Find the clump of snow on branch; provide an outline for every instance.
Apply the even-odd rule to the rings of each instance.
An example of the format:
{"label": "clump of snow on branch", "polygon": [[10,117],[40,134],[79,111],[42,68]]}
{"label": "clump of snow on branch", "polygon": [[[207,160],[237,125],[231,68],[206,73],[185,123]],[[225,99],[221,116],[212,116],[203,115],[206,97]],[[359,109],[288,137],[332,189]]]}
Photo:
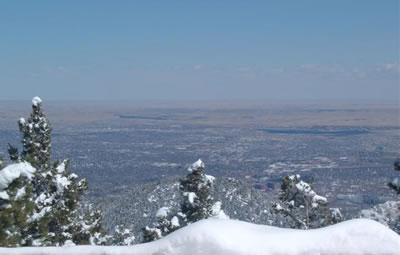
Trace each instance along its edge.
{"label": "clump of snow on branch", "polygon": [[188,202],[193,205],[194,205],[194,201],[197,196],[196,197],[196,193],[192,192],[184,192],[183,195],[185,197],[187,197]]}
{"label": "clump of snow on branch", "polygon": [[56,167],[57,173],[61,174],[62,173],[65,171],[67,161],[65,160],[64,159],[62,163],[61,163]]}
{"label": "clump of snow on branch", "polygon": [[36,98],[35,96],[32,100],[32,105],[36,107],[42,103],[42,102],[41,98],[36,96]]}
{"label": "clump of snow on branch", "polygon": [[217,201],[212,207],[212,218],[221,219],[229,219],[229,216],[225,214],[221,207],[222,207],[222,203],[219,201]]}
{"label": "clump of snow on branch", "polygon": [[188,168],[188,170],[189,172],[196,171],[200,169],[204,169],[205,167],[205,166],[202,160],[200,159],[199,159],[191,165],[192,166]]}
{"label": "clump of snow on branch", "polygon": [[37,170],[33,167],[32,167],[30,163],[25,162],[21,162],[19,163],[11,164],[6,167],[0,171],[0,190],[3,190],[8,187],[11,182],[21,176],[24,176],[28,178],[31,179],[36,171]]}
{"label": "clump of snow on branch", "polygon": [[160,208],[156,213],[156,217],[158,218],[159,217],[167,217],[170,211],[169,207],[164,207]]}

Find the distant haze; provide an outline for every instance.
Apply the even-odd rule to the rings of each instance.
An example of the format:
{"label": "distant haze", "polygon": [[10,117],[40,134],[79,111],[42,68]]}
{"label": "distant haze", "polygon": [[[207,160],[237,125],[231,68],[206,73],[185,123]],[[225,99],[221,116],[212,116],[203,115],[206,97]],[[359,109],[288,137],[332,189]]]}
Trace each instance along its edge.
{"label": "distant haze", "polygon": [[375,1],[356,0],[352,1],[125,1],[0,1],[0,100],[29,100],[38,94],[45,100],[108,100],[153,101],[157,100],[178,101],[226,100],[231,101],[310,100],[374,100],[395,102],[399,100],[400,67],[399,52],[399,0]]}

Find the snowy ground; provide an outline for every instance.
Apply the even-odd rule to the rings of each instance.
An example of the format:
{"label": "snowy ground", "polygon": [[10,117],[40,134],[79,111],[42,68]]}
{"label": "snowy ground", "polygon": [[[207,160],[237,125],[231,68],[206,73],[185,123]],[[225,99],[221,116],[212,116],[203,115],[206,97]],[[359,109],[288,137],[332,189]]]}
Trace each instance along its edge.
{"label": "snowy ground", "polygon": [[400,236],[383,225],[375,221],[364,219],[351,220],[327,227],[315,230],[301,230],[285,229],[248,223],[240,221],[211,219],[201,221],[181,229],[160,240],[141,245],[116,247],[88,246],[34,248],[30,247],[24,248],[0,248],[0,254],[9,255],[21,254],[28,255],[59,255],[63,254],[74,255],[116,254],[121,255],[125,254],[134,255],[220,255],[270,255],[274,254],[285,255],[305,255],[322,254],[337,255],[350,254],[354,255],[363,254],[386,254],[400,255]]}

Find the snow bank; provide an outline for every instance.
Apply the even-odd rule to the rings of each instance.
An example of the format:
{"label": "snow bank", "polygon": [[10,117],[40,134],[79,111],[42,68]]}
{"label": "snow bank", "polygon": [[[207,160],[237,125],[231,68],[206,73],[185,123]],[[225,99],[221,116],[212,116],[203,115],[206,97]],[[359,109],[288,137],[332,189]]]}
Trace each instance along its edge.
{"label": "snow bank", "polygon": [[161,208],[156,212],[156,216],[157,218],[162,217],[167,217],[169,213],[170,209],[167,207],[163,207]]}
{"label": "snow bank", "polygon": [[25,176],[29,178],[31,178],[36,170],[36,169],[32,167],[29,163],[25,162],[21,162],[19,163],[11,164],[0,170],[0,191],[1,191],[8,187],[9,184],[14,180],[20,177],[21,176]]}
{"label": "snow bank", "polygon": [[270,255],[274,254],[287,255],[306,255],[327,254],[331,255],[348,254],[354,255],[369,254],[379,255],[400,254],[400,236],[381,224],[372,220],[362,219],[351,220],[327,227],[313,230],[295,230],[259,225],[239,221],[210,219],[195,223],[174,232],[166,237],[154,242],[132,246],[118,247],[86,246],[64,247],[59,248],[53,247],[41,248],[37,247],[19,248],[0,248],[0,254],[15,255],[45,255],[49,254],[60,255],[66,254],[81,255],[109,254],[150,255],[249,255],[255,254],[260,255]]}

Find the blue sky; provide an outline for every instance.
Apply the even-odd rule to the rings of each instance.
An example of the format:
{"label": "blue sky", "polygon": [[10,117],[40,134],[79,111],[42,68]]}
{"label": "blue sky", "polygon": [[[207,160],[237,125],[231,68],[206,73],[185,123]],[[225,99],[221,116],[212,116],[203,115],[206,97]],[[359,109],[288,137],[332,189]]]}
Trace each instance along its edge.
{"label": "blue sky", "polygon": [[367,99],[391,101],[398,100],[400,67],[399,60],[399,1],[334,0],[294,1],[78,1],[0,1],[0,99],[30,99],[34,94],[50,100],[68,99],[81,100],[254,100],[262,101],[277,100],[344,100]]}

